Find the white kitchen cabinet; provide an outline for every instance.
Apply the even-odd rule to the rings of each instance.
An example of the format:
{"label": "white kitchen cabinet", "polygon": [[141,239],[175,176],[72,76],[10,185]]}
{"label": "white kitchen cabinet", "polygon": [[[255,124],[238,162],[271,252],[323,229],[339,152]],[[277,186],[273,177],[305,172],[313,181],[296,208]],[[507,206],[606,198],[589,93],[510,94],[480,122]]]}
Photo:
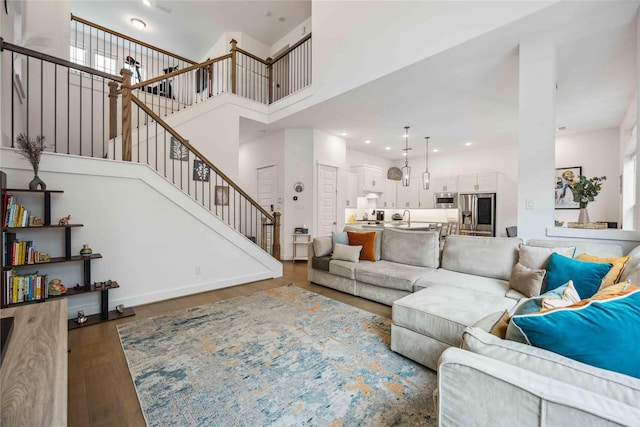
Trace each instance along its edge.
{"label": "white kitchen cabinet", "polygon": [[361,193],[376,192],[380,193],[383,192],[383,185],[384,187],[382,169],[378,167],[366,165],[362,165],[351,168],[353,172],[357,173],[358,177],[358,191],[359,195],[364,195]]}
{"label": "white kitchen cabinet", "polygon": [[397,189],[398,185],[401,185],[399,181],[385,179],[383,182],[383,190],[382,197],[378,200],[377,207],[379,208],[386,209],[397,208]]}
{"label": "white kitchen cabinet", "polygon": [[346,175],[347,188],[346,189],[346,199],[345,204],[346,208],[357,208],[358,186],[358,173],[353,173],[347,172]]}
{"label": "white kitchen cabinet", "polygon": [[410,186],[406,187],[399,181],[397,188],[397,208],[402,209],[413,209],[420,208],[420,199],[422,188],[420,177],[412,173],[410,181]]}
{"label": "white kitchen cabinet", "polygon": [[430,188],[433,192],[454,192],[458,191],[458,176],[451,176],[449,177],[437,177],[433,178],[431,183]]}
{"label": "white kitchen cabinet", "polygon": [[483,173],[460,175],[458,178],[458,192],[496,192],[497,188],[497,172],[485,172]]}

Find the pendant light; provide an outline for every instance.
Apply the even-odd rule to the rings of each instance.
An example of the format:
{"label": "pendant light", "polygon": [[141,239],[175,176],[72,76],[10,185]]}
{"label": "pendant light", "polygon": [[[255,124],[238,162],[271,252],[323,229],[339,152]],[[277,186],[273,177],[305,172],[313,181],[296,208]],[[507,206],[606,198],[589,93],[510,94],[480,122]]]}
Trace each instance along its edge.
{"label": "pendant light", "polygon": [[429,189],[430,181],[430,174],[428,168],[428,163],[429,141],[429,137],[425,137],[426,143],[426,166],[425,171],[422,175],[423,188],[424,190],[428,190]]}
{"label": "pendant light", "polygon": [[402,186],[410,186],[411,169],[408,164],[408,158],[409,150],[412,150],[408,146],[408,141],[409,133],[408,135],[409,126],[404,126],[405,132],[403,136],[405,139],[405,149],[403,150],[405,153],[405,165],[402,169]]}

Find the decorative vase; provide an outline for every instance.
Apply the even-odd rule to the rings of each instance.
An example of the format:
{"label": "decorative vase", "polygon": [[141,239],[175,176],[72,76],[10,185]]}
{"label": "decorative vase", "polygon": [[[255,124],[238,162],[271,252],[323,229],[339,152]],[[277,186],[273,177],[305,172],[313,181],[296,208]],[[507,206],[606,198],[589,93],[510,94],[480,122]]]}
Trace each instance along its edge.
{"label": "decorative vase", "polygon": [[81,250],[80,251],[80,255],[83,256],[88,256],[92,254],[92,250],[89,246],[88,244],[83,244],[83,246]]}
{"label": "decorative vase", "polygon": [[586,207],[582,207],[584,208],[580,208],[578,223],[583,224],[587,224],[590,222],[588,212]]}
{"label": "decorative vase", "polygon": [[38,190],[38,186],[42,191],[46,190],[46,184],[37,176],[39,175],[35,175],[33,180],[29,183],[29,189],[32,190]]}

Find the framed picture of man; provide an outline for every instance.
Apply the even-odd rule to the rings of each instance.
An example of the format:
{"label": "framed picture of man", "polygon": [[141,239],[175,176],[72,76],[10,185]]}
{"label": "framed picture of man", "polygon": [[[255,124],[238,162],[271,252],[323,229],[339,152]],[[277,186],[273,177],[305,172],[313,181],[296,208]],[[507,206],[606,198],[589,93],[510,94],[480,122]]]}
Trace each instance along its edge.
{"label": "framed picture of man", "polygon": [[573,186],[579,179],[582,174],[582,167],[578,166],[573,167],[556,168],[555,181],[555,209],[580,209],[579,203],[573,201],[573,194],[571,190]]}

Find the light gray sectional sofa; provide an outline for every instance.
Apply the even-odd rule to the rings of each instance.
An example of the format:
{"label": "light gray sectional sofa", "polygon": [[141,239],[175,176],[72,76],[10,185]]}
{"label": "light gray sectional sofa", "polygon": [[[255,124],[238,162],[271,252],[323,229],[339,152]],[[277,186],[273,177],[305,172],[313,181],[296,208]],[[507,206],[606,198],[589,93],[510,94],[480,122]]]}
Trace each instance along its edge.
{"label": "light gray sectional sofa", "polygon": [[[308,278],[311,282],[388,305],[392,305],[394,301],[416,291],[415,283],[424,276],[436,271],[439,265],[439,234],[435,231],[411,231],[391,229],[376,230],[375,253],[375,261],[360,260],[356,262],[332,259],[332,236],[322,236],[314,238],[308,249],[309,261]],[[364,232],[360,229],[345,227],[345,231]]]}
{"label": "light gray sectional sofa", "polygon": [[[623,256],[621,246],[575,241],[531,240],[524,246],[522,239],[447,236],[440,262],[420,266],[420,271],[404,267],[400,254],[409,255],[410,245],[400,243],[401,234],[388,234],[394,242],[393,260],[386,259],[381,251],[381,262],[361,261],[348,266],[353,274],[329,266],[328,271],[318,271],[310,262],[309,281],[392,305],[392,326],[391,349],[438,372],[439,425],[490,425],[494,426],[583,425],[640,425],[640,379],[585,364],[546,350],[517,342],[501,339],[488,332],[505,310],[513,307],[526,296],[510,283],[513,266],[521,260],[524,247],[535,253],[540,247],[553,248],[554,252],[586,253],[600,257],[618,257]],[[640,284],[640,246],[629,253],[630,257],[618,280]],[[436,241],[429,243],[429,254],[436,248]],[[341,261],[327,261],[338,265],[345,267]],[[424,242],[430,242],[428,235],[423,235]],[[404,281],[400,287],[396,274]],[[629,354],[629,358],[637,359],[637,354]],[[310,260],[315,252],[310,247]],[[412,244],[421,244],[416,237]]]}

